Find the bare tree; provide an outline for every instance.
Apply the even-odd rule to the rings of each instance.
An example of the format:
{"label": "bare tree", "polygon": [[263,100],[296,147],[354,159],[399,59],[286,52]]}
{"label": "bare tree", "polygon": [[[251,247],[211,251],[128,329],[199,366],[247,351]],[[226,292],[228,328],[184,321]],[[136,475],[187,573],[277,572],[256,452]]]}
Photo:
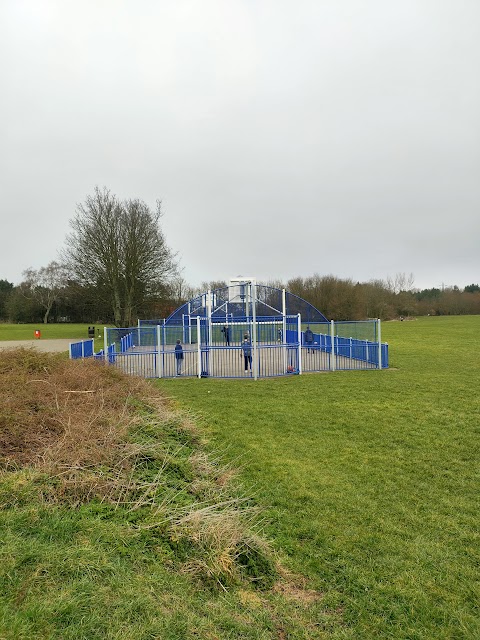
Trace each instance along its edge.
{"label": "bare tree", "polygon": [[37,270],[30,268],[23,272],[24,280],[22,292],[24,296],[35,301],[41,306],[44,311],[43,323],[47,324],[48,320],[53,304],[59,299],[60,295],[66,284],[66,273],[64,267],[55,261],[51,261],[48,265]]}
{"label": "bare tree", "polygon": [[71,221],[72,233],[67,236],[64,258],[73,277],[84,285],[94,286],[99,296],[109,300],[112,309],[115,325],[120,326],[132,326],[138,308],[147,298],[160,294],[169,279],[177,273],[176,257],[168,246],[160,226],[161,202],[157,201],[155,211],[151,210],[145,203],[137,199],[122,202],[106,188],[100,190],[97,186],[92,197],[88,196],[84,203],[78,205],[76,217]]}
{"label": "bare tree", "polygon": [[407,275],[404,273],[396,273],[394,278],[388,276],[386,282],[386,287],[392,294],[397,294],[403,291],[408,291],[412,289],[414,282],[414,277],[413,272]]}
{"label": "bare tree", "polygon": [[169,295],[171,300],[175,303],[177,307],[191,299],[194,298],[197,293],[195,289],[189,285],[183,277],[180,274],[173,278],[170,284],[169,291]]}

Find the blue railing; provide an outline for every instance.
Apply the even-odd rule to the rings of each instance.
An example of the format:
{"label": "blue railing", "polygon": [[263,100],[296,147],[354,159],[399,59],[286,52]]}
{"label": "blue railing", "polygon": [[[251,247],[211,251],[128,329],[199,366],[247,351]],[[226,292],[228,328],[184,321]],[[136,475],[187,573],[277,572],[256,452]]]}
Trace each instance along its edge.
{"label": "blue railing", "polygon": [[[332,342],[331,334],[334,329],[344,333],[352,331],[351,323],[325,323],[310,325],[309,329],[317,329],[310,343],[305,343],[305,329],[299,333],[300,323],[286,322],[280,330],[276,324],[266,332],[258,324],[256,348],[252,350],[252,362],[245,363],[241,341],[231,340],[226,346],[224,334],[220,333],[220,325],[210,332],[204,320],[200,324],[200,348],[197,339],[197,328],[192,327],[189,343],[179,335],[183,348],[183,358],[180,364],[175,357],[173,334],[166,335],[165,326],[119,329],[111,328],[106,330],[107,354],[103,351],[93,354],[93,340],[83,341],[70,345],[71,358],[91,357],[117,366],[127,373],[144,377],[167,377],[182,376],[228,378],[261,377],[274,377],[294,373],[339,370],[372,369],[379,367],[379,342],[374,339],[380,335],[375,326],[372,331],[372,323],[363,323],[359,329],[353,327],[355,338],[335,335]],[[381,369],[389,368],[388,344],[381,344]],[[252,329],[250,325],[241,326],[242,334]],[[205,337],[216,337],[214,343],[206,343]],[[174,328],[178,332],[182,332],[182,326]]]}
{"label": "blue railing", "polygon": [[70,348],[69,350],[71,359],[75,359],[92,357],[94,354],[94,339],[89,339],[87,340],[83,340],[79,342],[70,344]]}
{"label": "blue railing", "polygon": [[[334,353],[337,357],[364,362],[370,365],[377,366],[379,361],[378,355],[378,342],[338,336],[334,336]],[[313,333],[313,342],[309,344],[305,344],[305,339],[304,332],[302,332],[302,346],[314,350],[318,350],[332,355],[332,339],[330,334],[319,334]],[[382,368],[388,368],[388,343],[382,343],[381,360],[381,364]],[[296,338],[296,333],[287,331],[287,343],[295,336]]]}

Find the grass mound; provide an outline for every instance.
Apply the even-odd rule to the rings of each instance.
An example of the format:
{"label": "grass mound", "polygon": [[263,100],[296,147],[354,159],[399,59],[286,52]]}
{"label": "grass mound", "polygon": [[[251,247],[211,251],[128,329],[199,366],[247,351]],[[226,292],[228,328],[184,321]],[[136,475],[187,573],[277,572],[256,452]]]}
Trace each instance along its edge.
{"label": "grass mound", "polygon": [[175,410],[159,391],[143,380],[126,376],[95,361],[70,361],[58,356],[22,349],[0,352],[0,379],[3,397],[0,413],[0,507],[3,511],[36,506],[46,518],[73,508],[124,526],[124,535],[142,540],[142,545],[156,549],[155,555],[180,573],[194,577],[211,588],[249,582],[261,587],[271,586],[275,573],[275,567],[269,547],[255,531],[256,510],[240,491],[231,486],[232,470],[206,454],[192,421],[188,416]]}

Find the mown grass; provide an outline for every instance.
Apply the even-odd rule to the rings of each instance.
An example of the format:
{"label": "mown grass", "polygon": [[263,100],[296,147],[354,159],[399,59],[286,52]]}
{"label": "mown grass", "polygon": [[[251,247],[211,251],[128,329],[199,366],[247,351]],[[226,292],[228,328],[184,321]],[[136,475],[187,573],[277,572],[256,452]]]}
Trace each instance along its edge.
{"label": "mown grass", "polygon": [[201,434],[188,414],[176,411],[149,383],[124,376],[114,369],[92,361],[73,361],[32,350],[0,352],[1,407],[0,421],[0,639],[119,639],[244,638],[254,640],[283,637],[308,639],[321,618],[324,629],[337,622],[338,613],[317,609],[319,594],[305,588],[301,577],[285,574],[263,537],[255,504],[235,478],[235,471],[217,455],[207,454]]}
{"label": "mown grass", "polygon": [[[57,339],[84,340],[88,339],[88,324],[63,323],[41,324],[43,323],[31,324],[16,324],[0,323],[0,341],[27,340],[31,340],[35,339],[35,331],[40,329],[41,335],[40,340]],[[103,335],[104,325],[96,325],[92,324],[95,328],[95,341],[94,346],[96,352],[103,348],[104,337]]]}
{"label": "mown grass", "polygon": [[[35,324],[14,324],[0,323],[0,341],[7,340],[33,340],[35,330],[41,330],[41,339],[88,339],[88,324],[72,324],[68,323],[46,324],[39,323]],[[99,326],[95,326],[96,332],[96,338],[99,332],[103,340],[103,325]]]}
{"label": "mown grass", "polygon": [[[478,337],[480,330],[480,316],[427,318],[383,324],[383,339],[390,343],[390,371],[339,372],[260,381],[197,380],[159,381],[159,386],[183,405],[198,412],[214,446],[226,449],[229,459],[243,462],[242,479],[266,508],[267,533],[288,569],[307,577],[307,586],[323,595],[314,612],[318,623],[305,637],[351,638],[446,639],[480,638],[479,453],[480,418]],[[335,612],[335,623],[327,629],[321,616],[326,611]]]}

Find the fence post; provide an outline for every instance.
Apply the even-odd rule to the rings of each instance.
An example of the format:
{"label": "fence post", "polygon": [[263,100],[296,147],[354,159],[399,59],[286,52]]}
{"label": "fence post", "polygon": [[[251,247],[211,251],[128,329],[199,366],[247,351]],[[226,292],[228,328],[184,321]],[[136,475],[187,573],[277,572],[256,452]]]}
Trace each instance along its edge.
{"label": "fence post", "polygon": [[198,368],[198,378],[201,378],[202,365],[201,358],[201,343],[200,322],[200,316],[197,316],[197,348],[198,362],[197,360]]}
{"label": "fence post", "polygon": [[252,301],[252,327],[253,349],[253,376],[256,381],[258,377],[258,363],[257,358],[258,354],[257,347],[257,334],[256,311],[256,283],[252,281],[251,285]]}
{"label": "fence post", "polygon": [[330,328],[331,346],[330,370],[335,371],[336,367],[335,356],[335,325],[334,320],[331,320]]}
{"label": "fence post", "polygon": [[212,335],[212,322],[211,318],[212,310],[212,292],[209,288],[207,295],[207,306],[206,311],[207,309],[206,338],[206,346],[209,346],[213,344]]}
{"label": "fence post", "polygon": [[378,367],[381,371],[382,367],[382,355],[381,350],[382,352],[381,337],[381,319],[377,319],[378,327]]}
{"label": "fence post", "polygon": [[161,338],[160,329],[160,325],[157,324],[156,331],[157,356],[156,367],[156,374],[157,378],[161,378],[162,376],[161,364],[160,359],[160,346]]}
{"label": "fence post", "polygon": [[188,302],[188,343],[191,344],[192,344],[192,339],[191,320],[191,302]]}
{"label": "fence post", "polygon": [[297,328],[298,336],[298,371],[300,375],[302,372],[302,332],[301,319],[301,315],[299,312],[298,316],[297,323],[298,330]]}
{"label": "fence post", "polygon": [[108,332],[107,327],[104,327],[104,356],[105,362],[108,362],[108,344],[107,346],[108,338]]}

